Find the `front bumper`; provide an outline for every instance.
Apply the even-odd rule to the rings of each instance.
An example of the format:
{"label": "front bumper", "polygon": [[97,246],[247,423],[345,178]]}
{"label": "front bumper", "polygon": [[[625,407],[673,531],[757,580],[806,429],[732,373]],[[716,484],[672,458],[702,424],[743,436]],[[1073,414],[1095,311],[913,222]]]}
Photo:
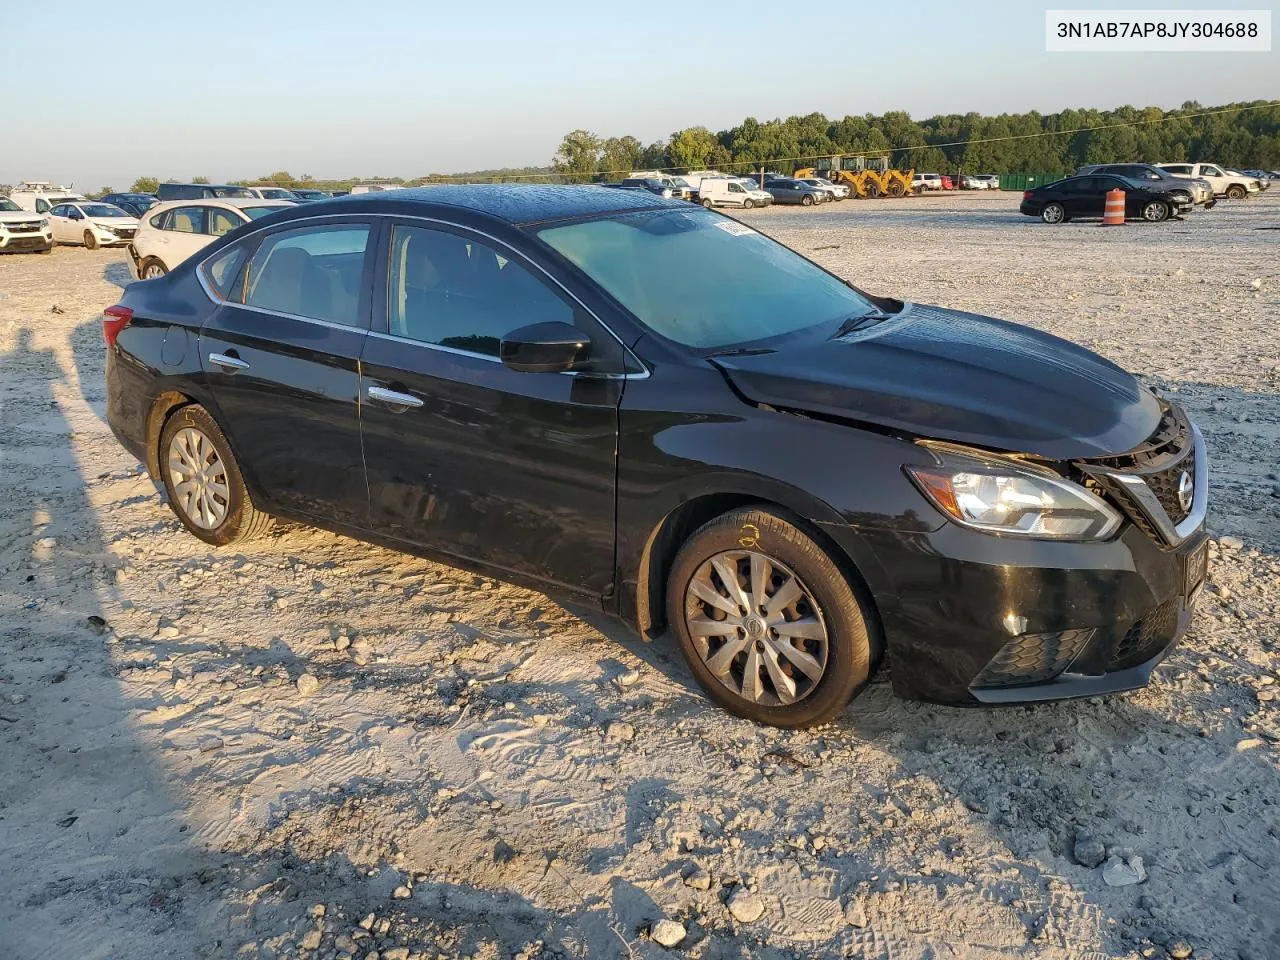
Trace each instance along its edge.
{"label": "front bumper", "polygon": [[54,246],[52,233],[24,233],[16,234],[7,232],[0,233],[0,252],[20,252],[41,251],[50,249]]}
{"label": "front bumper", "polygon": [[[1106,465],[1096,467],[1098,479],[1125,487],[1127,523],[1111,541],[1072,543],[995,536],[947,522],[929,532],[856,529],[838,524],[821,524],[862,572],[877,605],[895,692],[902,696],[958,705],[1003,704],[1096,696],[1141,687],[1187,630],[1207,573],[1208,541],[1204,526],[1208,496],[1208,462],[1203,440],[1191,425],[1192,440],[1179,460],[1147,473],[1121,473]],[[1177,524],[1164,512],[1164,478],[1194,472],[1191,506]]]}
{"label": "front bumper", "polygon": [[93,232],[100,246],[121,246],[131,244],[133,236],[132,232],[122,235],[109,230],[95,229],[91,232]]}

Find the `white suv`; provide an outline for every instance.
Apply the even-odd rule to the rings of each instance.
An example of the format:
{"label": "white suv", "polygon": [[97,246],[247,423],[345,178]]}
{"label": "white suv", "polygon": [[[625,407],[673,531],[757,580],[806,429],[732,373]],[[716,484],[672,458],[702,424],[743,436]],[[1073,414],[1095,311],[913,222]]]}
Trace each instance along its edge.
{"label": "white suv", "polygon": [[48,219],[42,215],[27,211],[9,198],[0,196],[0,252],[36,251],[47,254],[53,247],[53,239]]}
{"label": "white suv", "polygon": [[936,173],[917,173],[913,178],[912,185],[912,189],[917,191],[934,190],[939,191],[943,189],[943,185],[941,175]]}
{"label": "white suv", "polygon": [[298,203],[299,197],[291,191],[285,188],[269,185],[247,186],[245,188],[254,196],[261,199],[282,200]]}
{"label": "white suv", "polygon": [[1208,181],[1215,196],[1225,196],[1231,199],[1244,199],[1251,193],[1256,193],[1260,191],[1259,183],[1253,178],[1231,173],[1212,163],[1163,163],[1154,165],[1178,178],[1202,179]]}
{"label": "white suv", "polygon": [[129,247],[131,273],[139,280],[162,276],[213,241],[246,223],[281,209],[297,206],[291,201],[236,197],[219,199],[177,200],[155,205],[146,212]]}

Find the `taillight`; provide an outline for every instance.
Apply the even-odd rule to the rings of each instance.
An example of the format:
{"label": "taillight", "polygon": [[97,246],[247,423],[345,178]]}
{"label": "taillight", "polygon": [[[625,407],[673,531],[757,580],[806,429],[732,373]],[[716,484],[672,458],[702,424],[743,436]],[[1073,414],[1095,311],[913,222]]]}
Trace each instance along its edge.
{"label": "taillight", "polygon": [[1028,190],[1023,192],[1023,200],[1027,200],[1031,199],[1032,195],[1032,191]]}
{"label": "taillight", "polygon": [[119,334],[131,321],[133,317],[133,309],[120,305],[115,305],[104,309],[103,314],[103,328],[104,338],[108,347],[114,346]]}

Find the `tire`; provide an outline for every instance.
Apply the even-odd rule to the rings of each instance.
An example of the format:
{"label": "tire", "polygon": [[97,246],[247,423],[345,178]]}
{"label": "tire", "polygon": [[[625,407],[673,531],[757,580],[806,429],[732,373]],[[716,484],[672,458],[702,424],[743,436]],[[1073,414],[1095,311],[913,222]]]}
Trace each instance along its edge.
{"label": "tire", "polygon": [[865,185],[865,194],[867,198],[872,199],[878,198],[880,194],[879,184],[868,181]]}
{"label": "tire", "polygon": [[1148,222],[1162,222],[1170,217],[1172,211],[1170,206],[1166,203],[1162,201],[1152,201],[1145,203],[1142,209],[1142,218]]}
{"label": "tire", "polygon": [[84,247],[89,250],[97,249],[98,243],[97,239],[91,231],[85,230],[83,237]]}
{"label": "tire", "polygon": [[[666,601],[668,620],[695,679],[712,700],[734,714],[756,722],[782,727],[804,727],[825,722],[840,713],[869,680],[872,661],[872,638],[864,605],[830,555],[785,517],[764,508],[743,508],[714,519],[690,536],[677,555],[668,579]],[[793,599],[769,616],[757,597],[773,598],[784,592]],[[732,599],[720,569],[737,579],[736,592],[747,606]],[[758,588],[752,585],[756,570],[767,572]],[[781,624],[796,624],[792,633],[778,632]],[[719,606],[704,600],[709,590]],[[750,684],[748,667],[754,668],[755,684]],[[742,623],[723,626],[732,617]]]}
{"label": "tire", "polygon": [[1229,199],[1237,200],[1244,199],[1247,195],[1247,189],[1237,184],[1228,187],[1226,194]]}
{"label": "tire", "polygon": [[167,274],[168,271],[164,264],[158,260],[153,258],[145,258],[140,269],[141,279],[151,279],[161,277]]}
{"label": "tire", "polygon": [[[210,414],[200,405],[192,404],[177,409],[166,422],[160,433],[157,453],[161,476],[171,508],[189,532],[205,542],[217,546],[250,540],[265,535],[274,526],[274,518],[256,509],[244,483],[243,477],[225,436]],[[194,482],[196,486],[179,493],[175,487]],[[202,469],[204,483],[195,479],[196,468]]]}
{"label": "tire", "polygon": [[894,180],[889,186],[888,193],[891,197],[898,198],[902,197],[905,193],[905,189],[902,183]]}
{"label": "tire", "polygon": [[801,201],[802,205],[807,206],[813,205],[813,198],[811,194],[806,194],[802,196]]}
{"label": "tire", "polygon": [[704,208],[708,209],[712,209],[713,203],[711,199],[708,198],[701,200],[701,204]]}
{"label": "tire", "polygon": [[743,209],[752,209],[755,204],[751,197],[743,200]]}
{"label": "tire", "polygon": [[40,254],[44,254],[46,255],[51,253],[53,249],[53,245],[49,246],[38,251]]}
{"label": "tire", "polygon": [[1061,204],[1055,202],[1051,202],[1042,209],[1041,216],[1042,221],[1048,224],[1059,224],[1067,222],[1068,218],[1065,209]]}

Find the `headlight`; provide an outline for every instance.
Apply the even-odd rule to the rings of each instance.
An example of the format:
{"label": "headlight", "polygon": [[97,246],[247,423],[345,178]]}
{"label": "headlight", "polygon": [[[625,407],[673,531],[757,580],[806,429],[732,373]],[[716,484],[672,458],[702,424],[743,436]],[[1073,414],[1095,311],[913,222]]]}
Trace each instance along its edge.
{"label": "headlight", "polygon": [[40,228],[45,229],[49,227],[50,222],[48,218],[44,218],[40,220]]}
{"label": "headlight", "polygon": [[909,467],[908,472],[928,498],[950,518],[961,525],[992,533],[1053,540],[1100,540],[1109,537],[1122,523],[1121,515],[1102,499],[1076,484],[1042,475],[976,465],[967,469]]}

